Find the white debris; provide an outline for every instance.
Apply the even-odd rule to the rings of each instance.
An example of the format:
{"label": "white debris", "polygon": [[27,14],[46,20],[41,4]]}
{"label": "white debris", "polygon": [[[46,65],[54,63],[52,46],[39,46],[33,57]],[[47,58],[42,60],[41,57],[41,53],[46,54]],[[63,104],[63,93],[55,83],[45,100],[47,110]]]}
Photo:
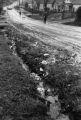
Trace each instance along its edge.
{"label": "white debris", "polygon": [[54,58],[52,58],[52,63],[55,63],[56,61],[56,59]]}
{"label": "white debris", "polygon": [[43,87],[43,82],[40,82],[39,85],[41,87]]}
{"label": "white debris", "polygon": [[46,76],[50,74],[46,71],[45,75],[43,76]]}
{"label": "white debris", "polygon": [[66,56],[64,54],[60,54],[60,58],[64,58]]}
{"label": "white debris", "polygon": [[45,65],[49,64],[46,62],[48,61],[43,60],[41,63]]}
{"label": "white debris", "polygon": [[36,75],[38,74],[32,73],[31,72],[30,77],[31,77],[38,81],[41,80],[40,76]]}
{"label": "white debris", "polygon": [[35,77],[37,81],[41,80],[41,79],[37,74]]}
{"label": "white debris", "polygon": [[49,64],[53,64],[57,61],[56,60],[55,56],[50,56],[50,58],[48,58],[47,63]]}
{"label": "white debris", "polygon": [[55,101],[58,101],[58,96],[47,96],[46,100],[50,102],[51,103],[55,103]]}
{"label": "white debris", "polygon": [[81,55],[79,54],[78,53],[75,59],[76,64],[77,63],[81,63]]}
{"label": "white debris", "polygon": [[47,53],[45,53],[44,56],[49,56],[49,54]]}
{"label": "white debris", "polygon": [[12,47],[14,46],[9,46],[10,49],[14,48]]}
{"label": "white debris", "polygon": [[48,87],[47,92],[51,92],[51,89],[49,88]]}
{"label": "white debris", "polygon": [[40,71],[43,72],[44,71],[43,68],[40,68]]}
{"label": "white debris", "polygon": [[26,65],[24,64],[22,64],[23,69],[26,71],[28,70]]}
{"label": "white debris", "polygon": [[32,45],[35,47],[36,47],[38,43],[39,42],[34,42],[36,43]]}
{"label": "white debris", "polygon": [[45,92],[44,88],[40,87],[38,87],[37,89],[40,93],[42,98],[43,97],[44,99],[44,92]]}
{"label": "white debris", "polygon": [[43,86],[43,82],[40,82],[38,86],[37,85],[37,89],[40,93],[42,98],[43,97],[44,97],[45,90]]}
{"label": "white debris", "polygon": [[72,84],[68,84],[68,87],[72,86],[70,85]]}

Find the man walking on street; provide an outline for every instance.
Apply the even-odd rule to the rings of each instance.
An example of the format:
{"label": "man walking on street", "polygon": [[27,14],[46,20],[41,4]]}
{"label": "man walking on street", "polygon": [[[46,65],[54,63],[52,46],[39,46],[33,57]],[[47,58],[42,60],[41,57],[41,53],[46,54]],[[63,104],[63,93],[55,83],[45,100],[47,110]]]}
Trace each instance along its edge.
{"label": "man walking on street", "polygon": [[20,17],[21,15],[21,11],[19,11]]}
{"label": "man walking on street", "polygon": [[47,11],[45,11],[44,14],[44,22],[46,25],[47,17]]}

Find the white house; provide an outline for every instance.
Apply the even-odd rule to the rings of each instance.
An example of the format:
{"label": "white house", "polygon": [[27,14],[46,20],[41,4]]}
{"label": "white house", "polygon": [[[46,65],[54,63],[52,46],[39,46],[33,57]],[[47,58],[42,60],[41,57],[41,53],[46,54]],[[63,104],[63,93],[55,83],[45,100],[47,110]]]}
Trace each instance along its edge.
{"label": "white house", "polygon": [[73,4],[74,11],[76,11],[80,6],[81,8],[81,0],[71,0]]}
{"label": "white house", "polygon": [[[47,3],[47,7],[51,10],[56,9],[57,10],[62,9],[63,1],[65,4],[65,10],[70,10],[73,6],[75,12],[81,5],[81,0],[56,0],[56,1],[52,7],[52,4],[54,0],[49,0],[48,5]],[[36,8],[36,4],[35,0],[27,0],[27,1],[28,4],[30,8],[34,8],[32,7]],[[40,0],[40,8],[38,9],[43,10],[44,10],[44,0]],[[32,4],[33,2],[33,6]],[[26,0],[25,0],[25,1],[26,1]]]}

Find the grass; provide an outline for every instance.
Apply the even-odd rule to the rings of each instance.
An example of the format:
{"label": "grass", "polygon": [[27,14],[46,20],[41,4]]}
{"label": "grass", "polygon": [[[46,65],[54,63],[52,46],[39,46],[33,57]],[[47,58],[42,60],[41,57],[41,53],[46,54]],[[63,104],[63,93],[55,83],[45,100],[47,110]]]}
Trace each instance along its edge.
{"label": "grass", "polygon": [[[62,13],[60,12],[57,13],[52,11],[53,12],[49,11],[48,14],[47,21],[51,22],[56,21],[61,21],[62,23],[62,20],[67,20],[68,18],[68,20],[74,18],[74,13],[69,12],[65,12],[64,14],[64,18],[62,19]],[[44,12],[42,11],[41,11],[38,13],[34,13],[34,9],[33,11],[33,15],[32,13],[30,10],[30,12],[32,15],[29,15],[27,16],[37,20],[42,20],[42,22],[44,18],[43,17]],[[24,14],[28,13],[26,12],[26,10]]]}
{"label": "grass", "polygon": [[[42,42],[38,41],[36,38],[30,37],[30,38],[21,34],[17,33],[19,31],[14,31],[16,30],[12,29],[12,33],[10,29],[8,33],[8,38],[13,39],[13,36],[15,36],[16,49],[18,54],[29,67],[31,72],[34,72],[39,75],[42,79],[45,85],[47,85],[51,87],[51,88],[55,88],[55,92],[52,94],[57,94],[61,103],[62,107],[62,112],[71,113],[72,113],[74,110],[76,114],[78,110],[80,112],[81,112],[80,103],[80,99],[81,99],[80,95],[81,87],[80,85],[81,81],[81,74],[80,76],[81,71],[78,67],[76,62],[75,61],[76,53],[73,53],[68,51],[61,48],[57,48],[56,46],[50,47],[52,46],[47,45]],[[47,62],[46,66],[41,63],[43,60]],[[48,53],[47,54],[49,55],[45,57],[44,54]],[[43,71],[40,71],[40,68],[43,68]],[[22,28],[22,25],[18,25],[21,26],[18,28]],[[79,101],[77,101],[77,99],[78,97]],[[15,24],[17,27],[19,26]],[[29,30],[27,29],[26,29],[24,30]],[[78,116],[77,114],[76,116]]]}
{"label": "grass", "polygon": [[63,24],[73,26],[81,27],[81,21],[77,21],[75,20],[70,22],[66,22]]}
{"label": "grass", "polygon": [[[30,72],[28,69],[27,73],[22,67],[20,64],[19,60],[13,55],[11,50],[9,49],[9,45],[11,41],[11,40],[8,39],[4,37],[3,33],[1,36],[0,34],[0,119],[3,120],[27,120],[25,119],[30,120],[42,120],[46,117],[46,119],[50,119],[49,118],[44,115],[42,115],[41,111],[45,109],[45,107],[42,108],[41,106],[44,106],[42,102],[41,104],[41,101],[35,99],[34,96],[34,91],[36,94],[36,87],[35,83],[34,83],[32,78],[30,78]],[[38,104],[41,108],[41,110],[39,112],[38,109]]]}

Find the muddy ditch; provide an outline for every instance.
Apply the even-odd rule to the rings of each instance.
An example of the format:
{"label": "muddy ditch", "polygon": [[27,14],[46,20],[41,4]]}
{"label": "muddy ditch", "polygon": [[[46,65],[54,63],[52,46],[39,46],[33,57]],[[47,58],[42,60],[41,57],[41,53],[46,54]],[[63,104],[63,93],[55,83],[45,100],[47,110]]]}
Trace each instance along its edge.
{"label": "muddy ditch", "polygon": [[[30,75],[38,84],[37,88],[39,91],[40,96],[45,98],[46,100],[48,96],[50,96],[57,97],[60,102],[61,106],[61,112],[69,113],[69,109],[73,106],[73,108],[70,112],[72,112],[72,110],[76,108],[76,98],[75,100],[73,96],[76,92],[76,90],[73,91],[73,88],[74,90],[77,83],[77,79],[80,82],[81,75],[80,74],[81,72],[79,68],[78,70],[78,65],[80,65],[80,63],[78,64],[76,60],[77,54],[74,52],[70,52],[66,50],[59,48],[58,48],[55,46],[50,46],[43,43],[34,38],[29,36],[25,36],[22,34],[21,34],[16,30],[12,27],[7,27],[7,31],[5,32],[6,38],[7,36],[10,41],[8,44],[14,55],[18,56],[18,60],[19,59],[22,66],[27,72],[28,68],[30,71]],[[41,89],[38,89],[39,88]]]}

